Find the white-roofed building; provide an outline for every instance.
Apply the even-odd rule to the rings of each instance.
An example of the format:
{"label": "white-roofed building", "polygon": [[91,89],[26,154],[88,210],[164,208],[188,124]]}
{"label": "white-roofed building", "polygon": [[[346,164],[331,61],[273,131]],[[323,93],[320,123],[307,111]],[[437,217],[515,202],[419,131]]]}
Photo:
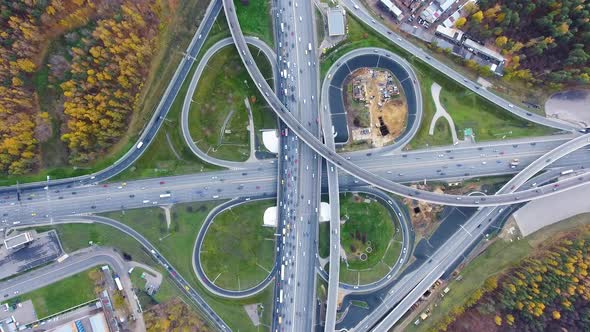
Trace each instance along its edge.
{"label": "white-roofed building", "polygon": [[263,216],[263,226],[270,227],[277,227],[278,221],[278,213],[277,208],[278,207],[274,206],[266,209]]}
{"label": "white-roofed building", "polygon": [[463,32],[457,29],[453,28],[448,28],[442,25],[438,25],[436,29],[436,34],[455,43],[460,43],[463,37]]}
{"label": "white-roofed building", "polygon": [[262,140],[265,148],[269,150],[270,152],[274,153],[278,153],[279,151],[279,138],[277,134],[277,130],[273,129],[271,130],[263,130],[262,133]]}
{"label": "white-roofed building", "polygon": [[328,23],[328,28],[329,36],[340,36],[344,35],[346,31],[345,28],[345,15],[344,10],[338,8],[334,8],[327,11]]}
{"label": "white-roofed building", "polygon": [[499,53],[486,47],[481,45],[475,41],[474,41],[470,39],[466,39],[463,45],[471,51],[478,53],[501,63],[505,61],[505,58]]}
{"label": "white-roofed building", "polygon": [[30,242],[34,240],[33,239],[32,235],[28,232],[24,232],[12,237],[4,239],[4,244],[6,249],[17,249]]}
{"label": "white-roofed building", "polygon": [[320,204],[319,217],[319,221],[322,222],[329,221],[330,219],[330,204],[325,202],[321,202]]}
{"label": "white-roofed building", "polygon": [[393,16],[399,20],[401,20],[403,17],[401,9],[394,4],[389,0],[379,0],[379,4],[385,9],[389,11]]}

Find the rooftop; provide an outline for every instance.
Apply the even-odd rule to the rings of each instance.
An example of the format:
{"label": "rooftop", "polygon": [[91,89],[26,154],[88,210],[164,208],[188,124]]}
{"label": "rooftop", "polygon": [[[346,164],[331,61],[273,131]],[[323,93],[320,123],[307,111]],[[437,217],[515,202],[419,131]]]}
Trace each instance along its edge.
{"label": "rooftop", "polygon": [[338,8],[328,9],[327,15],[328,17],[328,24],[329,36],[339,36],[345,34],[345,30],[344,13],[342,9]]}
{"label": "rooftop", "polygon": [[25,232],[9,238],[4,239],[4,244],[6,248],[7,249],[13,249],[32,241],[34,239],[33,238],[29,232]]}

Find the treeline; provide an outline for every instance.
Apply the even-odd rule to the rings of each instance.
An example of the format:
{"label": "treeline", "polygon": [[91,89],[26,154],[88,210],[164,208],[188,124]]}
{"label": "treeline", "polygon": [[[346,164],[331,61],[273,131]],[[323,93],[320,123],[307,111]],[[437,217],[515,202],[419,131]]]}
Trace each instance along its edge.
{"label": "treeline", "polygon": [[561,1],[547,0],[530,1],[526,0],[505,1],[497,0],[479,0],[476,6],[471,4],[466,8],[470,15],[457,21],[456,26],[461,28],[476,39],[483,41],[493,40],[496,45],[509,60],[505,75],[506,79],[518,78],[531,83],[548,83],[556,88],[564,84],[590,84],[590,3],[583,0],[565,0]]}
{"label": "treeline", "polygon": [[473,294],[465,304],[454,307],[450,315],[436,326],[437,330],[448,331],[469,330],[468,322],[460,320],[467,310],[478,316],[479,323],[491,320],[500,331],[553,331],[562,330],[581,331],[590,329],[590,278],[589,274],[590,258],[590,237],[587,231],[582,235],[572,235],[559,241],[554,245],[542,251],[539,255],[525,259],[519,266],[510,270],[497,280],[493,277],[487,280],[484,286]]}
{"label": "treeline", "polygon": [[172,331],[210,331],[207,327],[193,311],[183,302],[176,298],[165,303],[154,306],[144,313],[144,317],[147,331],[169,332]]}
{"label": "treeline", "polygon": [[[94,19],[111,17],[100,20],[90,38],[84,38],[79,46],[70,49],[72,73],[65,75],[70,79],[65,86],[66,110],[68,125],[62,138],[67,141],[72,151],[71,161],[88,161],[97,156],[89,152],[102,151],[122,134],[121,129],[125,127],[129,110],[133,108],[147,68],[157,32],[159,11],[156,0],[122,1],[94,0],[0,0],[0,173],[18,175],[30,171],[38,164],[40,125],[49,123],[49,114],[41,112],[33,80],[34,75],[40,68],[50,41],[66,32],[89,24]],[[109,140],[96,130],[99,122],[102,129],[108,127]],[[97,83],[90,77],[100,73],[105,82]],[[89,51],[94,47],[100,50],[97,57]],[[115,97],[111,103],[111,95]]]}
{"label": "treeline", "polygon": [[145,78],[156,43],[158,21],[153,12],[153,6],[130,1],[123,4],[120,12],[113,18],[99,20],[90,38],[81,38],[79,46],[71,49],[73,56],[70,69],[71,79],[60,85],[65,97],[64,112],[68,117],[68,132],[61,136],[70,149],[70,162],[83,163],[93,160],[116,142],[126,130],[130,113],[134,110]]}

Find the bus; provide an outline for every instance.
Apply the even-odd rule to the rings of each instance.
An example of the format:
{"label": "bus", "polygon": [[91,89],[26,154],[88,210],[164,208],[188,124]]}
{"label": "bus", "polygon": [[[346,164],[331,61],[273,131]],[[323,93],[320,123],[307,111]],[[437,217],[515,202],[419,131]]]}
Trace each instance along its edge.
{"label": "bus", "polygon": [[569,169],[569,170],[562,171],[561,174],[561,175],[565,175],[573,173],[573,169]]}
{"label": "bus", "polygon": [[171,197],[171,194],[170,193],[166,193],[164,194],[160,194],[160,198],[167,198]]}
{"label": "bus", "polygon": [[281,265],[281,281],[284,281],[284,277],[285,265]]}
{"label": "bus", "polygon": [[281,288],[279,298],[279,303],[281,303],[282,305],[283,301],[283,291]]}

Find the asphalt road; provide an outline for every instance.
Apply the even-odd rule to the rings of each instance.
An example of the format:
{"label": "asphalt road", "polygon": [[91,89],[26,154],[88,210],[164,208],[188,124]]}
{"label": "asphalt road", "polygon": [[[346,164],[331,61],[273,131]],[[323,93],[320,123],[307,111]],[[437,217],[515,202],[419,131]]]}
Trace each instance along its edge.
{"label": "asphalt road", "polygon": [[[343,125],[333,126],[333,118],[343,123],[347,130],[346,135],[348,139],[348,130],[342,96],[342,85],[346,76],[359,67],[385,67],[390,69],[401,83],[408,102],[408,108],[407,127],[395,143],[386,147],[367,150],[365,153],[382,153],[392,151],[407,144],[417,131],[420,125],[422,117],[422,97],[415,73],[409,64],[399,56],[385,50],[370,48],[353,50],[337,60],[329,70],[322,86],[321,102],[321,120],[325,145],[335,153],[335,137],[342,134],[337,132],[342,129]],[[325,322],[325,331],[331,331],[335,330],[337,307],[336,303],[338,295],[340,262],[340,218],[338,170],[331,165],[328,177],[329,198],[331,206],[330,229],[330,253],[329,262],[330,266],[328,283],[326,317]]]}
{"label": "asphalt road", "polygon": [[[362,3],[351,0],[343,0],[339,3],[346,8],[348,12],[359,19],[365,24],[380,34],[392,43],[410,54],[426,63],[468,89],[513,114],[526,120],[546,126],[568,131],[576,131],[582,128],[578,125],[569,123],[556,119],[548,118],[530,112],[516,105],[514,105],[486,89],[437,60],[433,58],[423,49],[416,46],[388,28],[370,15],[364,7]],[[356,10],[355,6],[359,7]]]}
{"label": "asphalt road", "polygon": [[275,262],[271,271],[260,283],[247,289],[239,290],[228,290],[218,286],[208,278],[202,266],[200,258],[200,254],[202,250],[203,241],[210,226],[216,216],[221,212],[251,201],[261,200],[259,199],[246,200],[243,198],[237,198],[221,204],[215,207],[206,217],[198,233],[193,252],[193,269],[199,281],[207,290],[216,295],[222,297],[236,299],[246,298],[254,295],[264,290],[275,276],[280,264],[277,255],[275,258]]}
{"label": "asphalt road", "polygon": [[[230,0],[224,0],[224,8],[232,36],[239,50],[240,55],[250,75],[269,104],[283,122],[303,141],[316,152],[324,158],[348,173],[355,176],[369,184],[389,192],[402,196],[438,204],[460,206],[471,206],[475,207],[513,204],[527,201],[550,194],[542,191],[525,191],[517,195],[512,193],[497,195],[487,198],[484,203],[476,197],[463,196],[458,199],[454,195],[441,194],[410,188],[372,173],[358,166],[341,156],[333,152],[319,140],[292,114],[284,107],[268,85],[257,67],[248,63],[253,63],[253,59],[248,49],[236,17],[234,6]],[[573,150],[583,146],[579,140],[575,142],[566,143],[558,150]],[[579,185],[587,180],[583,179],[578,183],[564,183],[556,191],[566,190]],[[552,121],[547,120],[547,125],[563,126]]]}
{"label": "asphalt road", "polygon": [[[271,160],[259,167],[240,172],[227,170],[161,178],[114,183],[103,185],[87,185],[76,187],[57,189],[50,184],[48,190],[23,191],[19,202],[15,195],[0,196],[0,229],[9,227],[13,223],[36,223],[49,221],[63,216],[84,214],[169,204],[176,202],[201,201],[265,195],[275,195],[280,184],[276,179],[277,165]],[[460,180],[482,176],[514,174],[548,151],[554,149],[567,140],[559,137],[529,139],[531,143],[526,143],[522,140],[480,144],[449,150],[445,148],[408,152],[401,155],[367,157],[363,154],[344,155],[361,167],[395,181],[407,183],[428,179],[428,181]],[[578,168],[590,165],[590,152],[582,149],[559,160],[552,166]],[[365,185],[362,181],[342,173],[339,178],[341,188]],[[520,159],[520,165],[512,170],[507,164],[514,158]],[[167,190],[171,193],[169,198],[160,198]],[[546,188],[542,191],[552,192],[552,188]]]}
{"label": "asphalt road", "polygon": [[[210,60],[215,54],[225,47],[233,45],[232,39],[228,37],[217,42],[208,49],[201,59],[193,75],[183,103],[181,118],[181,124],[182,134],[185,142],[193,153],[199,158],[210,164],[228,168],[234,170],[239,170],[244,169],[244,162],[238,162],[219,159],[211,156],[197,147],[191,135],[189,125],[189,115],[194,93],[196,89],[202,74]],[[271,65],[273,73],[277,73],[276,55],[271,48],[258,38],[250,37],[246,37],[247,43],[256,47],[263,52]],[[254,145],[254,142],[249,143]]]}
{"label": "asphalt road", "polygon": [[348,75],[360,67],[378,67],[390,70],[400,82],[403,91],[407,101],[408,111],[406,128],[396,139],[392,144],[382,147],[367,149],[363,152],[376,154],[391,153],[402,148],[414,137],[420,126],[423,115],[423,106],[422,95],[418,79],[411,65],[405,60],[396,54],[380,48],[362,48],[352,50],[336,60],[326,73],[326,77],[322,85],[321,110],[340,122],[346,122],[346,113],[343,101],[342,85]]}
{"label": "asphalt road", "polygon": [[[279,183],[278,194],[280,227],[277,229],[282,233],[281,227],[285,232],[281,239],[281,275],[275,287],[275,308],[271,330],[280,329],[299,331],[311,330],[314,322],[315,279],[314,258],[317,248],[312,238],[316,238],[321,175],[319,159],[312,150],[287,131],[282,132],[286,135],[281,136],[281,151],[279,155]],[[317,119],[318,78],[313,14],[310,2],[291,2],[282,0],[274,2],[272,13],[275,20],[277,51],[279,55],[279,70],[282,74],[279,80],[280,84],[277,95],[281,98],[282,104],[294,117],[303,123],[307,123],[309,129],[316,137],[319,133]]]}
{"label": "asphalt road", "polygon": [[[120,278],[123,285],[125,294],[131,307],[133,313],[141,312],[137,302],[134,299],[134,295],[131,282],[127,273],[127,266],[120,255],[110,249],[94,247],[89,249],[79,251],[74,253],[61,263],[55,262],[7,280],[0,283],[0,294],[2,294],[2,300],[5,301],[18,296],[44,287],[66,278],[82,272],[99,265],[109,265]],[[136,315],[137,330],[145,331],[145,326],[142,315]]]}
{"label": "asphalt road", "polygon": [[[137,143],[124,155],[118,160],[111,165],[100,171],[93,174],[63,179],[52,180],[54,186],[59,185],[63,186],[72,185],[88,184],[107,180],[123,171],[133,164],[143,153],[147,148],[157,133],[169,111],[200,50],[216,19],[222,7],[221,0],[212,0],[207,8],[204,16],[185,53],[166,89],[151,119],[145,126],[139,137]],[[41,188],[47,185],[45,181],[23,184],[19,186],[21,190],[33,190]],[[7,186],[5,187],[0,187],[0,194],[6,194],[15,192],[18,186]],[[144,142],[141,147],[137,148],[139,142]]]}
{"label": "asphalt road", "polygon": [[[443,246],[434,253],[426,263],[406,276],[390,290],[387,297],[383,299],[383,303],[356,326],[355,331],[385,331],[392,327],[410,308],[428,288],[446,272],[462,254],[466,250],[471,247],[481,239],[485,231],[495,220],[498,215],[504,211],[505,207],[485,207],[480,209],[460,228],[464,231],[459,231],[449,238]],[[515,192],[539,171],[547,162],[546,158],[542,157],[529,165],[504,185],[497,193],[501,194],[507,192]]]}
{"label": "asphalt road", "polygon": [[[354,192],[363,193],[368,194],[381,203],[388,211],[394,224],[397,225],[396,220],[398,220],[402,234],[402,251],[395,264],[391,269],[390,272],[385,275],[381,279],[374,282],[360,285],[356,285],[339,282],[338,287],[346,291],[346,293],[366,293],[373,292],[386,286],[395,280],[394,278],[412,255],[415,237],[408,212],[406,207],[402,205],[396,200],[392,199],[387,193],[370,187],[355,188]],[[328,274],[322,269],[318,272],[324,280],[328,280]],[[326,330],[329,328],[326,324]],[[332,265],[330,264],[330,270]]]}
{"label": "asphalt road", "polygon": [[[35,224],[35,226],[49,226],[59,224],[82,223],[100,223],[114,228],[131,237],[139,243],[148,254],[152,256],[155,261],[161,266],[167,270],[172,281],[197,307],[204,318],[211,324],[221,331],[227,331],[231,330],[227,325],[214,311],[209,305],[180,274],[177,273],[175,268],[171,265],[169,261],[160,254],[156,247],[149,242],[146,238],[137,231],[130,227],[120,222],[109,218],[98,216],[65,216],[54,222],[46,222]],[[17,228],[25,228],[29,226],[23,224],[15,227]]]}

